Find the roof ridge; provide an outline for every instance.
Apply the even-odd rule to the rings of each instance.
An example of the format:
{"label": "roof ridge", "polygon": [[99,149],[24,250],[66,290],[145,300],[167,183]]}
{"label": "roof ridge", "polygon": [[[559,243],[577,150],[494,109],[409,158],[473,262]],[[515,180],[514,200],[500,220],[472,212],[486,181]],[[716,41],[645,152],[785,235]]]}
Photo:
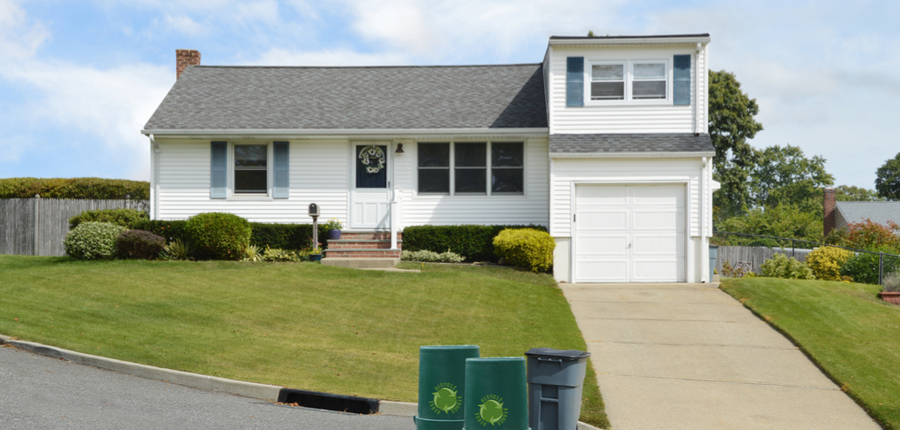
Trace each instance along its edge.
{"label": "roof ridge", "polygon": [[544,63],[536,63],[491,64],[459,65],[390,65],[368,66],[281,66],[259,65],[199,65],[191,67],[204,68],[256,68],[312,69],[339,69],[358,68],[356,69],[369,68],[373,69],[382,68],[388,69],[391,68],[454,68],[477,67],[511,67],[534,66],[539,66]]}

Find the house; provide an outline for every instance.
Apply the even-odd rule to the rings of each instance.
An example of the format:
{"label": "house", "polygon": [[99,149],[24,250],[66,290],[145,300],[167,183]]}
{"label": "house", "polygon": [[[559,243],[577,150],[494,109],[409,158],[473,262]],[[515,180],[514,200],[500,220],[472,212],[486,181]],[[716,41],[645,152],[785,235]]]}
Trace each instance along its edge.
{"label": "house", "polygon": [[[535,224],[547,226],[556,243],[554,277],[564,282],[699,282],[708,280],[708,240],[711,235],[713,147],[708,133],[707,88],[709,34],[649,36],[551,37],[542,63],[474,66],[380,67],[247,67],[201,66],[198,51],[177,50],[177,81],[143,129],[151,143],[151,218],[180,220],[201,212],[227,211],[257,222],[308,223],[307,204],[318,203],[323,217],[341,219],[346,237],[379,240],[384,256],[397,257],[404,226],[475,224]],[[331,247],[327,260],[354,254],[346,246],[366,247],[356,242]]]}
{"label": "house", "polygon": [[836,201],[834,189],[830,188],[824,188],[824,235],[827,236],[831,231],[846,227],[851,223],[857,223],[869,220],[878,224],[887,225],[891,222],[900,224],[900,201]]}

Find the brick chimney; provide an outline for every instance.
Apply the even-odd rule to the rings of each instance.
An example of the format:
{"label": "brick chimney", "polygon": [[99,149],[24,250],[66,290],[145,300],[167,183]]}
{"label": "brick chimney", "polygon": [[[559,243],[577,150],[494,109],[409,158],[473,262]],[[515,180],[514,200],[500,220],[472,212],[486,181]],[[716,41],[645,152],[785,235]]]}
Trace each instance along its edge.
{"label": "brick chimney", "polygon": [[200,66],[201,56],[199,51],[195,50],[177,49],[176,52],[176,80],[183,73],[186,67],[191,65],[196,66]]}
{"label": "brick chimney", "polygon": [[835,225],[836,221],[835,216],[835,192],[833,188],[824,188],[823,204],[824,206],[824,235],[827,237],[830,232],[835,229]]}

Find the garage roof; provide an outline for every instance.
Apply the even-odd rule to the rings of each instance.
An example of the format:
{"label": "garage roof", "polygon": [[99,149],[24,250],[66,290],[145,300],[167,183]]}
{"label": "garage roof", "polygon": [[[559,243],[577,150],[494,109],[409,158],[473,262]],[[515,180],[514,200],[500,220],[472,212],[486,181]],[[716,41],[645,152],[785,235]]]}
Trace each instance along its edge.
{"label": "garage roof", "polygon": [[145,126],[145,132],[168,130],[262,130],[346,129],[547,128],[547,121],[541,63],[511,65],[395,67],[262,67],[188,66]]}
{"label": "garage roof", "polygon": [[605,153],[674,153],[697,152],[706,153],[715,151],[710,138],[709,134],[677,133],[669,134],[552,134],[549,138],[549,150],[551,154],[582,154]]}

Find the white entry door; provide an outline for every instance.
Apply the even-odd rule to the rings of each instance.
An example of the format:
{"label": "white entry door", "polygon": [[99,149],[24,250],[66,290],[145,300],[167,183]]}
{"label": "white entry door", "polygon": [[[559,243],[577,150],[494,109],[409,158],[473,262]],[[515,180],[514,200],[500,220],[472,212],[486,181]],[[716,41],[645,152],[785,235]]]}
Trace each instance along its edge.
{"label": "white entry door", "polygon": [[685,185],[580,185],[576,187],[575,238],[575,282],[685,282]]}
{"label": "white entry door", "polygon": [[389,147],[384,145],[358,144],[354,146],[354,151],[351,187],[351,217],[350,227],[354,229],[390,230],[390,184],[391,180]]}

